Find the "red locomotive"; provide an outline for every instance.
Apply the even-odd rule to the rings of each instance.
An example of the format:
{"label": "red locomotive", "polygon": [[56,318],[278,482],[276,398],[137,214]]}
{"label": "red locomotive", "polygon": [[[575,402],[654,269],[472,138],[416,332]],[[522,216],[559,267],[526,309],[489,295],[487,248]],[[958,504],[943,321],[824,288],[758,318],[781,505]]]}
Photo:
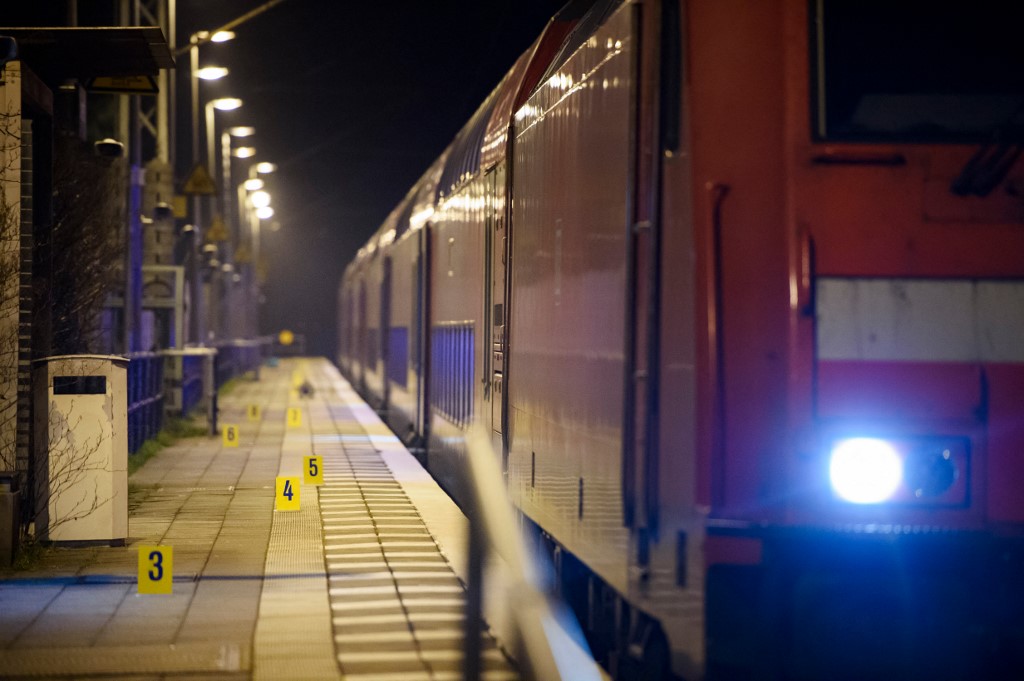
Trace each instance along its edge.
{"label": "red locomotive", "polygon": [[907,679],[1018,678],[1024,664],[1024,173],[1016,162],[1024,137],[1024,50],[1016,35],[1023,10],[1006,3],[881,2],[877,0],[602,0],[570,3],[551,23],[348,267],[340,289],[340,366],[457,498],[461,435],[472,420],[490,427],[516,507],[548,538],[568,598],[612,672],[622,678]]}

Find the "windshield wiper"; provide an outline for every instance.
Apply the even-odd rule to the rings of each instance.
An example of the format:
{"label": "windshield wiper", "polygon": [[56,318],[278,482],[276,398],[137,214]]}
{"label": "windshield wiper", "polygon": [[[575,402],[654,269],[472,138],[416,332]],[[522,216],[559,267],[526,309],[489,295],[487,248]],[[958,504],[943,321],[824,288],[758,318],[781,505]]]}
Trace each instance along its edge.
{"label": "windshield wiper", "polygon": [[1002,182],[1024,149],[1022,142],[1024,127],[1015,120],[1024,108],[1024,100],[1013,112],[1005,123],[997,128],[992,142],[984,144],[973,154],[959,174],[951,183],[950,190],[955,195],[985,197]]}

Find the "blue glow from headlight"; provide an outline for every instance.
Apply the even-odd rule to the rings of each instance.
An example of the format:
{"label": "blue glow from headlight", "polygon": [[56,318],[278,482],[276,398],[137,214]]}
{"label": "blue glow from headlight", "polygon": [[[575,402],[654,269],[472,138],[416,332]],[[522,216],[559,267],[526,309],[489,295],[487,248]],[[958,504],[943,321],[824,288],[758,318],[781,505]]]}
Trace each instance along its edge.
{"label": "blue glow from headlight", "polygon": [[893,496],[901,484],[903,475],[903,461],[892,445],[883,440],[871,438],[853,438],[838,441],[832,449],[830,464],[830,478],[833,489],[837,496],[846,501],[859,504],[870,504],[884,502]]}

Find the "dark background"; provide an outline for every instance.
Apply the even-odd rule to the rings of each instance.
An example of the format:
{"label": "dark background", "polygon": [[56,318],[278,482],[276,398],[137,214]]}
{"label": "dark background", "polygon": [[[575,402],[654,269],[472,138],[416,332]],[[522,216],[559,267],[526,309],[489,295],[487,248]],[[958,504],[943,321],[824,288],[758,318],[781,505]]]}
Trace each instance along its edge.
{"label": "dark background", "polygon": [[[218,123],[254,125],[257,159],[276,162],[279,172],[267,178],[276,214],[263,233],[269,268],[261,324],[264,334],[287,328],[307,335],[307,352],[335,358],[336,296],[341,273],[354,254],[448,143],[562,4],[562,0],[536,0],[531,2],[447,1],[426,0],[388,3],[309,0],[288,0],[236,29],[235,41],[201,47],[199,63],[226,66],[232,72],[223,80],[201,83],[202,97],[238,96],[245,105],[235,112],[218,112]],[[185,43],[192,31],[215,28],[262,4],[254,0],[178,0],[178,43]],[[179,62],[179,92],[187,94],[187,56]],[[179,130],[188,130],[186,99],[182,100]],[[178,156],[188,161],[187,139]]]}
{"label": "dark background", "polygon": [[[335,358],[336,296],[342,270],[395,205],[446,146],[515,61],[532,43],[565,0],[408,0],[397,2],[353,2],[349,0],[287,0],[234,29],[236,40],[200,47],[200,65],[228,66],[230,74],[221,80],[200,82],[201,102],[224,95],[242,98],[245,106],[234,112],[217,112],[217,140],[224,125],[252,125],[258,134],[243,143],[257,148],[256,160],[276,162],[279,171],[267,179],[276,214],[262,229],[268,272],[260,332],[274,334],[284,328],[307,335],[307,352]],[[192,32],[215,29],[264,4],[265,0],[177,0],[177,45],[186,45]],[[177,58],[176,172],[179,190],[191,167],[188,53]],[[25,1],[0,10],[0,26],[67,26],[69,4],[63,0]],[[115,138],[112,95],[90,95],[91,136]],[[78,0],[79,26],[116,24],[117,0]],[[245,162],[236,162],[236,178],[247,172]]]}

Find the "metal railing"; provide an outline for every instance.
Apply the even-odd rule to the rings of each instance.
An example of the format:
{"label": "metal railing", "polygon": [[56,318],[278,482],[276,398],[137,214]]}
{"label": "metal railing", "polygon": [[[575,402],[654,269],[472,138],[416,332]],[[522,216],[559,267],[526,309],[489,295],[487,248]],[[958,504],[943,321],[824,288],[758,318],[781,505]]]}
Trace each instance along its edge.
{"label": "metal railing", "polygon": [[140,352],[128,355],[129,361],[127,369],[128,405],[128,448],[129,454],[135,453],[147,439],[154,437],[164,425],[164,356],[156,352]]}
{"label": "metal railing", "polygon": [[467,582],[463,675],[464,681],[478,681],[481,677],[481,646],[484,558],[490,551],[504,560],[508,576],[505,598],[516,605],[511,609],[514,641],[514,655],[520,664],[524,677],[536,681],[599,681],[603,678],[597,665],[584,649],[581,635],[570,636],[568,629],[579,631],[578,624],[566,608],[553,608],[543,581],[527,549],[513,515],[497,460],[486,434],[480,427],[474,426],[466,435],[467,454],[464,475],[469,497],[467,511],[470,533]]}
{"label": "metal railing", "polygon": [[215,375],[216,373],[216,385],[218,389],[231,379],[249,372],[255,372],[257,380],[260,365],[262,361],[262,349],[264,342],[261,338],[253,340],[235,340],[221,343],[216,346],[217,352]]}
{"label": "metal railing", "polygon": [[166,415],[185,417],[205,401],[211,434],[216,434],[216,390],[233,378],[253,371],[257,380],[265,348],[271,339],[262,338],[253,340],[237,340],[223,343],[214,348],[200,347],[128,354],[128,454],[136,453],[145,441],[155,436],[164,427]]}

